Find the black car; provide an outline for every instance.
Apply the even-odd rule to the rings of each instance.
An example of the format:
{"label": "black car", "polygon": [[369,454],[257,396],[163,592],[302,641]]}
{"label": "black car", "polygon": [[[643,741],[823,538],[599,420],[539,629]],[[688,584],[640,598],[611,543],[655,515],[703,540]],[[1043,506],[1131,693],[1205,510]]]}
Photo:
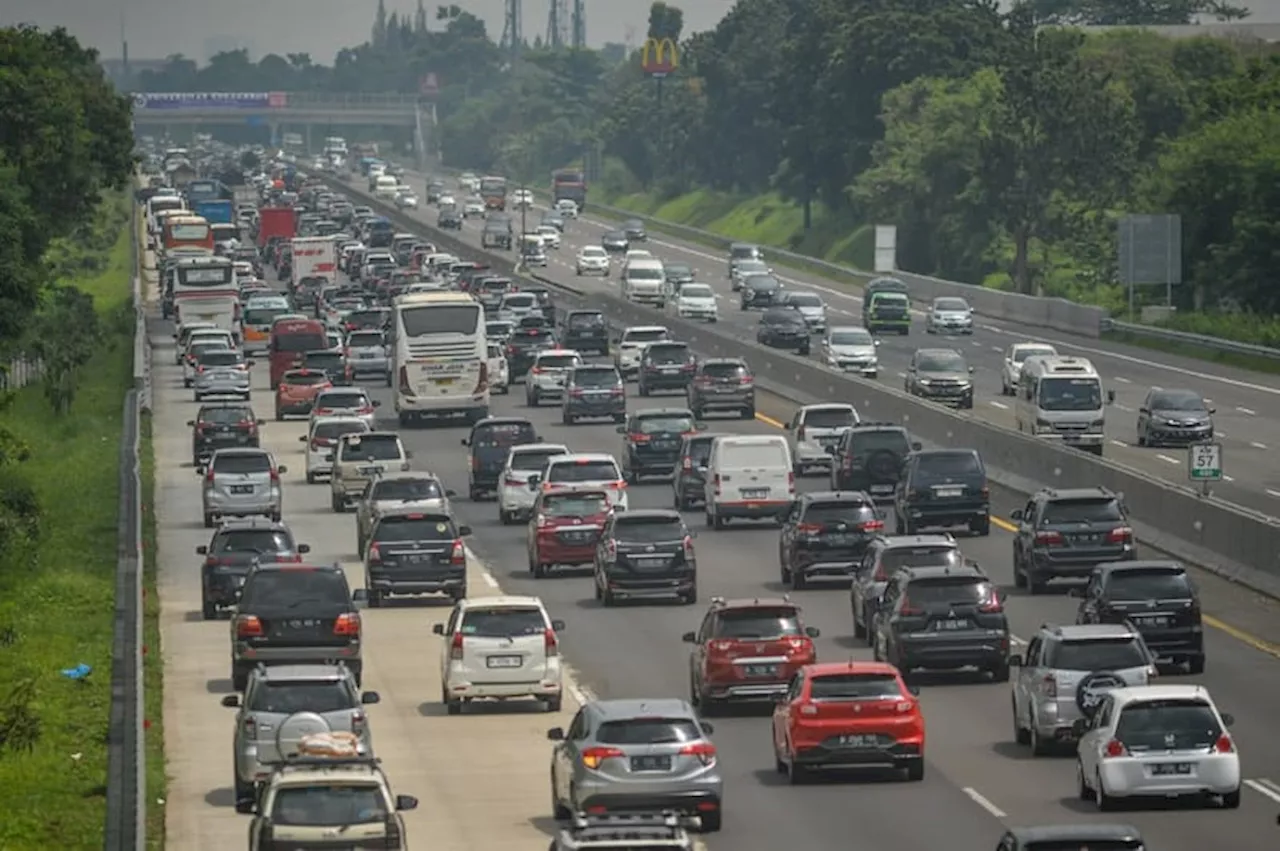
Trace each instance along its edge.
{"label": "black car", "polygon": [[839,492],[809,492],[801,495],[784,518],[779,545],[779,563],[782,582],[797,590],[805,589],[810,580],[835,579],[847,582],[854,573],[855,566],[870,544],[880,533],[884,525],[870,497],[864,493],[853,491]]}
{"label": "black car", "polygon": [[621,230],[629,241],[647,241],[647,232],[644,224],[640,219],[632,218],[623,222],[621,226]]}
{"label": "black car", "polygon": [[1018,524],[1013,543],[1013,567],[1015,587],[1027,588],[1032,595],[1042,593],[1050,580],[1065,578],[1081,578],[1089,576],[1097,565],[1137,558],[1136,547],[1127,509],[1121,496],[1104,487],[1069,489],[1044,488],[1032,495],[1024,507],[1012,512],[1011,519]]}
{"label": "black car", "polygon": [[465,538],[471,534],[470,527],[456,524],[447,511],[424,511],[407,508],[380,513],[371,531],[365,554],[364,571],[369,607],[380,607],[384,599],[392,595],[437,593],[446,595],[456,602],[466,597],[467,591]]}
{"label": "black car", "polygon": [[711,452],[712,444],[717,437],[728,436],[722,433],[699,432],[685,435],[680,449],[678,463],[673,474],[673,506],[678,510],[686,510],[705,504],[705,493],[706,471]]}
{"label": "black car", "polygon": [[695,272],[689,264],[675,263],[664,263],[663,272],[666,281],[677,293],[680,286],[686,283],[691,283],[695,281]]}
{"label": "black car", "polygon": [[833,451],[830,486],[832,490],[853,490],[866,492],[878,503],[892,503],[901,474],[902,462],[911,452],[920,450],[923,446],[918,442],[913,442],[906,428],[896,423],[864,421],[853,425],[842,433]]}
{"label": "black car", "polygon": [[637,483],[644,475],[671,474],[680,463],[680,454],[683,438],[697,430],[694,415],[687,409],[672,408],[668,409],[648,409],[630,414],[627,424],[618,427],[618,433],[624,435],[624,450],[621,461],[624,477],[628,482]]}
{"label": "black car", "polygon": [[737,414],[743,419],[749,420],[755,418],[755,387],[754,378],[745,360],[738,358],[708,358],[698,363],[687,392],[689,405],[698,419],[702,418],[704,413],[729,411]]}
{"label": "black car", "polygon": [[990,499],[988,482],[984,464],[976,450],[968,449],[914,451],[906,460],[895,495],[896,534],[914,534],[922,528],[967,525],[972,533],[983,537],[990,534]]}
{"label": "black car", "polygon": [[1205,657],[1200,600],[1186,568],[1176,561],[1143,560],[1100,565],[1079,594],[1082,598],[1077,615],[1077,623],[1127,623],[1136,628],[1152,653],[1159,661],[1186,666],[1191,675],[1204,673]]}
{"label": "black car", "polygon": [[608,608],[623,600],[640,599],[676,599],[685,604],[696,603],[698,594],[696,558],[692,541],[694,536],[677,511],[658,509],[640,509],[612,513],[607,520],[596,548],[593,570],[595,598]]}
{"label": "black car", "polygon": [[517,445],[541,442],[533,425],[528,419],[517,417],[489,417],[476,422],[468,437],[461,440],[461,445],[470,448],[469,481],[468,491],[470,499],[477,500],[486,493],[495,491],[510,448]]}
{"label": "black car", "polygon": [[900,569],[890,579],[873,615],[872,643],[875,660],[894,664],[906,678],[915,670],[955,670],[972,667],[990,673],[994,682],[1007,682],[1010,674],[1010,631],[1004,608],[1004,595],[976,565],[940,567],[909,567]]}
{"label": "black car", "polygon": [[1152,388],[1140,406],[1137,417],[1137,444],[1141,446],[1182,445],[1213,441],[1214,433],[1213,415],[1216,409],[1209,405],[1199,393],[1193,390],[1159,389]]}
{"label": "black car", "polygon": [[624,422],[626,415],[626,397],[624,380],[615,367],[607,364],[583,364],[571,369],[566,377],[562,408],[562,422],[567,425],[575,425],[579,419],[599,417],[610,418],[619,423]]}
{"label": "black car", "polygon": [[1099,824],[1075,823],[1041,826],[1015,826],[1007,830],[997,847],[997,851],[1042,851],[1046,849],[1097,849],[1101,851],[1143,851],[1147,846],[1140,831],[1131,825],[1110,823]]}
{"label": "black car", "polygon": [[335,350],[316,350],[303,353],[302,368],[323,373],[334,386],[350,383],[347,380],[347,363],[343,352]]}
{"label": "black car", "polygon": [[444,184],[440,181],[432,181],[427,183],[426,188],[426,203],[431,204],[438,203],[439,199],[444,193]]}
{"label": "black car", "polygon": [[564,313],[561,322],[560,338],[566,347],[584,353],[596,353],[606,357],[609,353],[609,331],[607,322],[602,312],[595,310],[571,310]]}
{"label": "black car", "polygon": [[696,358],[687,343],[672,341],[658,341],[645,346],[640,358],[637,371],[638,391],[640,396],[649,396],[656,390],[673,390],[686,391],[692,380],[697,364]]}
{"label": "black car", "polygon": [[509,381],[514,382],[525,375],[531,366],[537,353],[543,349],[554,348],[558,345],[553,331],[544,324],[527,327],[521,319],[521,325],[517,326],[507,340],[506,351],[509,373]]}
{"label": "black car", "polygon": [[618,230],[605,232],[601,238],[601,245],[607,252],[614,253],[625,253],[629,248],[630,242],[625,232]]}
{"label": "black car", "polygon": [[556,228],[559,232],[563,233],[565,229],[565,220],[561,214],[553,210],[544,213],[541,218],[540,224]]}
{"label": "black car", "polygon": [[461,230],[463,226],[463,216],[458,210],[451,208],[446,210],[441,210],[438,214],[436,228],[443,230]]}
{"label": "black car", "polygon": [[798,311],[788,308],[772,308],[762,315],[756,334],[757,342],[768,347],[792,350],[803,356],[810,354],[810,334],[807,324]]}
{"label": "black car", "polygon": [[754,274],[745,277],[742,281],[740,292],[740,309],[744,311],[753,308],[764,308],[769,307],[777,303],[784,289],[781,281],[772,274]]}
{"label": "black car", "polygon": [[890,578],[902,567],[963,567],[966,561],[956,540],[949,534],[911,536],[881,535],[872,540],[855,570],[850,589],[850,604],[854,636],[865,640],[869,646],[874,642],[871,632],[878,603]]}
{"label": "black car", "polygon": [[220,611],[235,605],[239,598],[242,585],[254,564],[298,562],[311,548],[306,544],[297,544],[291,531],[284,524],[259,518],[228,521],[215,531],[209,544],[198,546],[194,552],[205,557],[201,571],[202,599],[202,616],[205,621],[215,619]]}
{"label": "black car", "polygon": [[252,670],[260,664],[304,664],[314,662],[344,662],[359,684],[362,676],[362,623],[355,603],[366,598],[363,589],[353,595],[340,564],[316,565],[256,562],[246,578],[231,623],[231,677],[234,690],[243,691]]}
{"label": "black car", "polygon": [[234,447],[258,447],[260,443],[259,426],[263,424],[249,405],[222,404],[201,406],[194,420],[188,421],[187,425],[192,428],[192,464],[197,466],[219,449]]}

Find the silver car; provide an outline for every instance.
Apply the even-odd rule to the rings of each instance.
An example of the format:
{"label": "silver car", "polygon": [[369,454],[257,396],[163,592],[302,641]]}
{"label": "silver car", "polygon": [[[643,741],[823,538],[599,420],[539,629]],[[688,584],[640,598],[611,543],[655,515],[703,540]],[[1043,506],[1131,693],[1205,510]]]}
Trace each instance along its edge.
{"label": "silver car", "polygon": [[1011,664],[1019,666],[1013,680],[1013,723],[1016,742],[1030,746],[1035,757],[1047,754],[1056,746],[1071,743],[1074,739],[1073,725],[1079,719],[1092,717],[1106,692],[1118,688],[1147,685],[1156,672],[1155,658],[1135,628],[1125,624],[1091,624],[1087,625],[1043,625],[1028,644],[1024,656],[1011,656]]}
{"label": "silver car", "polygon": [[346,346],[347,376],[348,380],[354,382],[365,376],[373,375],[386,381],[387,386],[392,386],[391,368],[387,342],[382,331],[374,330],[360,330],[351,332],[347,339]]}
{"label": "silver car", "polygon": [[547,400],[560,401],[563,397],[568,376],[571,370],[583,362],[581,355],[576,351],[560,349],[541,351],[536,355],[526,378],[526,404],[531,407],[537,407]]}
{"label": "silver car", "polygon": [[860,418],[855,408],[848,403],[820,403],[802,407],[796,411],[791,422],[786,425],[795,474],[800,477],[814,468],[830,472],[833,458],[832,453],[839,443],[842,433],[858,424]]}
{"label": "silver car", "polygon": [[358,418],[364,420],[372,430],[376,428],[375,419],[375,409],[380,406],[380,402],[373,400],[365,389],[346,387],[321,391],[314,400],[311,413],[312,418],[337,416]]}
{"label": "silver car", "polygon": [[227,695],[221,699],[221,706],[238,709],[233,737],[236,800],[253,797],[256,786],[268,780],[274,767],[296,753],[304,737],[340,731],[358,736],[360,750],[367,755],[373,752],[372,738],[364,706],[380,703],[378,692],[361,692],[350,670],[343,664],[314,663],[260,666],[250,674],[242,701],[238,694]]}
{"label": "silver car", "polygon": [[927,333],[957,334],[972,335],[974,330],[973,310],[962,297],[939,297],[934,299],[927,314],[926,325]]}
{"label": "silver car", "polygon": [[265,515],[278,522],[282,516],[282,498],[281,475],[287,472],[286,466],[276,464],[273,456],[268,451],[257,448],[229,448],[217,450],[205,464],[195,469],[203,476],[202,503],[203,517],[205,528],[212,528],[220,518]]}
{"label": "silver car", "polygon": [[821,297],[817,293],[798,291],[790,291],[784,293],[782,297],[782,304],[792,307],[799,311],[805,322],[811,332],[825,333],[827,326],[827,307]]}
{"label": "silver car", "polygon": [[822,358],[829,367],[845,372],[856,373],[868,378],[878,378],[879,365],[877,347],[881,344],[867,329],[857,326],[838,326],[829,329],[822,343]]}
{"label": "silver car", "polygon": [[241,351],[228,349],[213,349],[201,353],[198,358],[193,387],[194,401],[199,402],[210,396],[236,396],[248,401],[251,397],[250,373],[249,364]]}
{"label": "silver car", "polygon": [[666,698],[653,700],[598,700],[584,704],[567,732],[559,727],[548,730],[548,738],[557,743],[552,755],[551,780],[554,817],[563,820],[584,812],[671,811],[700,818],[703,832],[717,831],[721,828],[724,779],[719,771],[716,748],[709,738],[714,728],[701,720],[685,700]]}

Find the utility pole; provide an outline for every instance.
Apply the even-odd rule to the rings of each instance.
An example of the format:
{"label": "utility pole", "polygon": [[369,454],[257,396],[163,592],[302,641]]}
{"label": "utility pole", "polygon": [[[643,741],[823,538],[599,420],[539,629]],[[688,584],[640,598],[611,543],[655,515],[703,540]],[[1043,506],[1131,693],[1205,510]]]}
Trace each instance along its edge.
{"label": "utility pole", "polygon": [[566,29],[569,23],[569,16],[567,6],[567,0],[549,0],[549,6],[547,27],[545,41],[546,46],[550,49],[559,49],[565,47],[570,42],[566,37]]}
{"label": "utility pole", "polygon": [[524,39],[522,29],[522,0],[504,0],[505,15],[504,20],[504,28],[500,45],[512,55],[520,54]]}
{"label": "utility pole", "polygon": [[585,0],[573,0],[572,27],[572,33],[571,46],[575,49],[586,49],[586,31]]}

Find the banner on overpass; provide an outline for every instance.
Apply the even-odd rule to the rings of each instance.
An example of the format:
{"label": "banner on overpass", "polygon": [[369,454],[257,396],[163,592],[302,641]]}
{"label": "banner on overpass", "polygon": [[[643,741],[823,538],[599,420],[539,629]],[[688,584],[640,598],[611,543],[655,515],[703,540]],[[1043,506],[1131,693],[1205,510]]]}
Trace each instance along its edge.
{"label": "banner on overpass", "polygon": [[283,92],[218,92],[196,93],[167,93],[134,93],[133,100],[135,109],[149,110],[262,109],[275,109],[287,106],[287,94]]}

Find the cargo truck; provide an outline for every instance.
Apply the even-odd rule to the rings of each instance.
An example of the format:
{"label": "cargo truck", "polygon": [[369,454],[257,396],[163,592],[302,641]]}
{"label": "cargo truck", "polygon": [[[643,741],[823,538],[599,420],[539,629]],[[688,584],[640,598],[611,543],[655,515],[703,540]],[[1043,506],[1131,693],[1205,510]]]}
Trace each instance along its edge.
{"label": "cargo truck", "polygon": [[234,210],[231,200],[202,200],[195,203],[195,212],[204,218],[211,224],[229,224],[234,222]]}

